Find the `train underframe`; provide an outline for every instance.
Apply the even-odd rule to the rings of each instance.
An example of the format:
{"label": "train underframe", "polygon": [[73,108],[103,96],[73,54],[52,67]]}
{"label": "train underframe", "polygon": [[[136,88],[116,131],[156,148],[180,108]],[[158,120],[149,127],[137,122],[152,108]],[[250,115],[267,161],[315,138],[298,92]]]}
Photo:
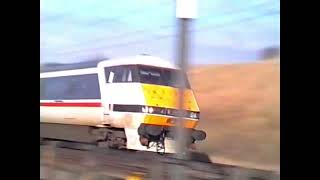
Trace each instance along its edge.
{"label": "train underframe", "polygon": [[[140,141],[141,145],[146,146],[149,148],[150,146],[155,145],[157,149],[157,152],[165,151],[165,139],[167,138],[175,140],[177,139],[177,134],[178,130],[176,127],[172,126],[162,126],[147,124],[141,124],[138,129],[138,133],[140,137]],[[185,147],[192,149],[196,149],[194,145],[195,141],[200,141],[205,139],[207,134],[203,131],[194,129],[186,128],[184,130],[185,144],[186,142]]]}
{"label": "train underframe", "polygon": [[[40,123],[40,138],[46,140],[56,140],[76,142],[85,143],[96,144],[97,146],[115,149],[127,149],[127,137],[124,128],[115,128],[106,126],[104,127],[95,127],[75,125],[58,124],[48,123]],[[137,130],[138,132],[140,144],[148,149],[155,146],[156,152],[161,153],[165,153],[166,148],[165,145],[165,139],[171,139],[175,140],[177,136],[177,130],[175,127],[161,126],[146,124],[141,124]],[[190,129],[185,129],[186,147],[194,150],[194,145],[195,141],[200,141],[206,139],[206,133],[200,130]]]}

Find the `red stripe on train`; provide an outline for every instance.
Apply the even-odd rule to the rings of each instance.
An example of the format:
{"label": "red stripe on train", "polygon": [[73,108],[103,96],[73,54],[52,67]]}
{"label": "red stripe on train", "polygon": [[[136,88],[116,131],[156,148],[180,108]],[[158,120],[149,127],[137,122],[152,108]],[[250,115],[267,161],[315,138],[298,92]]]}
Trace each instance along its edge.
{"label": "red stripe on train", "polygon": [[97,102],[47,102],[45,103],[40,103],[40,106],[44,106],[57,107],[101,107],[102,105],[101,103]]}

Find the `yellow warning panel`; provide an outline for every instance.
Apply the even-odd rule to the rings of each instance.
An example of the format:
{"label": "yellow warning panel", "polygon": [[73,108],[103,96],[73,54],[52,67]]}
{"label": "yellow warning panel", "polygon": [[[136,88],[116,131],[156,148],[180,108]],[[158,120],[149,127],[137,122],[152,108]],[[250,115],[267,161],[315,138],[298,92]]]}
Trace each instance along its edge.
{"label": "yellow warning panel", "polygon": [[[168,108],[178,109],[178,102],[179,90],[180,89],[171,87],[158,85],[144,84],[143,83],[142,87],[144,94],[145,99],[146,101],[146,105],[151,106],[161,107]],[[199,109],[195,98],[192,90],[188,89],[184,91],[184,109],[191,111],[199,111]]]}
{"label": "yellow warning panel", "polygon": [[140,173],[134,173],[126,177],[126,180],[143,180],[144,178],[143,179],[144,174]]}
{"label": "yellow warning panel", "polygon": [[[153,115],[149,114],[151,115],[146,115],[144,119],[144,124],[158,125],[161,126],[175,126],[176,124],[176,119],[170,118],[171,117],[161,116]],[[198,122],[199,121],[195,120],[184,119],[184,127],[187,128],[195,128],[197,126]]]}

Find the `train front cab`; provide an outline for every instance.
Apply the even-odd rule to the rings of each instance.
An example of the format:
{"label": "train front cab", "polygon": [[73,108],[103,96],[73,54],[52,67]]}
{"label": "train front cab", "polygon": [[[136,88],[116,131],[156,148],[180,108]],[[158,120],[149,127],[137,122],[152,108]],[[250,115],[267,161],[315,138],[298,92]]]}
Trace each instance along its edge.
{"label": "train front cab", "polygon": [[[102,104],[104,108],[104,120],[113,127],[124,128],[127,140],[127,148],[131,149],[149,151],[157,151],[158,147],[150,147],[155,141],[157,145],[164,146],[166,152],[175,152],[173,145],[175,144],[174,140],[176,136],[174,127],[178,118],[178,83],[174,80],[178,70],[171,67],[160,67],[141,64],[133,65],[116,65],[103,62],[98,65]],[[188,145],[192,144],[197,140],[203,140],[206,136],[205,132],[194,129],[198,122],[200,113],[197,103],[186,76],[185,77],[187,88],[184,93],[184,125],[187,130],[186,136]]]}

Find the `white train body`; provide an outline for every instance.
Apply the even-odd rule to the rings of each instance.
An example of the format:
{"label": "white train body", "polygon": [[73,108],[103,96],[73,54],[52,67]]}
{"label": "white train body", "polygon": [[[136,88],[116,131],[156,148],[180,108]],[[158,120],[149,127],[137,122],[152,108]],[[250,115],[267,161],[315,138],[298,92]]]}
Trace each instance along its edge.
{"label": "white train body", "polygon": [[[139,127],[143,124],[148,128],[169,127],[175,126],[174,122],[177,118],[178,101],[178,92],[177,85],[173,78],[179,70],[176,66],[159,58],[148,56],[138,56],[127,58],[101,61],[94,65],[86,67],[76,68],[56,68],[56,70],[49,70],[40,73],[40,83],[42,87],[40,101],[40,124],[51,128],[55,125],[63,127],[89,127],[95,129],[122,129],[125,135],[125,140],[126,148],[130,149],[155,151],[155,150],[141,143],[141,136],[147,137],[148,141],[153,141],[151,137],[138,132]],[[189,129],[194,129],[198,123],[199,117],[199,109],[193,93],[185,77],[187,88],[185,92],[184,107],[186,111],[185,118],[185,127]],[[172,148],[174,141],[167,137],[165,138],[166,148],[166,152],[175,152]],[[60,133],[65,135],[67,130],[62,128],[53,138],[60,139]],[[45,129],[43,134],[48,134],[49,130]],[[152,130],[151,134],[156,131]]]}

